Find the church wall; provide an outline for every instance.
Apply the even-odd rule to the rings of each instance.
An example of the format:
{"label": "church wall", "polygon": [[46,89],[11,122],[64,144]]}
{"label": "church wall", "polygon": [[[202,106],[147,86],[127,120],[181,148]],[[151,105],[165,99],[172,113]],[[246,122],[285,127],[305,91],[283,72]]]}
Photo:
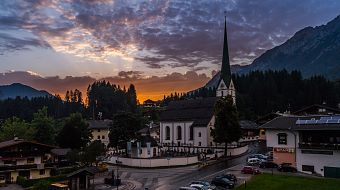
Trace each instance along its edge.
{"label": "church wall", "polygon": [[[183,144],[188,144],[193,141],[189,141],[190,129],[189,127],[194,123],[192,121],[188,121],[186,122],[161,122],[160,125],[160,143],[169,143],[171,144],[172,142],[177,145],[179,141],[182,145]],[[170,138],[168,141],[166,138],[166,127],[169,126],[170,128]],[[182,138],[179,140],[178,137],[178,133],[177,126],[180,126],[181,128]]]}
{"label": "church wall", "polygon": [[[194,146],[199,146],[206,147],[208,145],[207,142],[208,136],[207,131],[207,127],[195,127],[194,130]],[[201,142],[201,146],[200,144]]]}

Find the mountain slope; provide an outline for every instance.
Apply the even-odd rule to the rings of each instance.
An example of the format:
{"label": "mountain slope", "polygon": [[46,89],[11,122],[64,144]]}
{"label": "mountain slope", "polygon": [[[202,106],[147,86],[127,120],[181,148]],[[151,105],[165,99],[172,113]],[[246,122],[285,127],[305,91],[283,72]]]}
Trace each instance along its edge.
{"label": "mountain slope", "polygon": [[269,50],[253,61],[253,63],[240,69],[238,73],[245,73],[256,70],[280,70],[285,69],[289,71],[296,70],[300,70],[305,78],[314,75],[323,75],[328,78],[332,79],[336,79],[340,78],[340,15],[325,25],[314,27],[307,27],[295,33],[294,36],[281,45]]}
{"label": "mountain slope", "polygon": [[14,84],[0,86],[0,99],[15,98],[18,96],[22,97],[26,97],[30,98],[35,97],[50,96],[52,95],[45,91],[40,91],[33,88],[29,86],[24,85],[19,83],[12,83]]}

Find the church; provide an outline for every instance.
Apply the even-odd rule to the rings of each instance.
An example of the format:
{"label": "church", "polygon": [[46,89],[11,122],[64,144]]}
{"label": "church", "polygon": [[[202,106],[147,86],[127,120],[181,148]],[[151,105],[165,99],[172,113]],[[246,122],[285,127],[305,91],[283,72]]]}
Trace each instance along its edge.
{"label": "church", "polygon": [[236,103],[236,94],[234,84],[231,77],[231,73],[229,57],[227,35],[226,19],[225,17],[224,30],[223,54],[220,78],[216,90],[216,97],[203,98],[197,99],[183,100],[170,102],[167,108],[160,116],[160,142],[162,146],[190,147],[205,148],[216,146],[210,133],[211,130],[214,126],[215,121],[214,112],[214,106],[218,98],[225,97],[229,95],[233,98],[234,104]]}

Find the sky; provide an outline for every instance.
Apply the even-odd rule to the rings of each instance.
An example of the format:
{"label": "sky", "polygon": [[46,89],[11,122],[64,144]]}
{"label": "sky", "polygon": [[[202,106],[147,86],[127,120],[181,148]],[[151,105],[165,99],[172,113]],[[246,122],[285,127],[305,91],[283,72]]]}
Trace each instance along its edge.
{"label": "sky", "polygon": [[150,99],[158,99],[171,92],[183,92],[197,88],[205,84],[220,68],[222,56],[224,14],[227,18],[229,52],[232,65],[238,64],[242,65],[251,64],[253,60],[268,50],[283,43],[301,29],[308,26],[316,26],[325,24],[340,14],[340,0],[191,0],[66,0],[3,0],[0,5],[0,84],[9,84],[15,82],[19,82],[55,93],[63,93],[67,90],[78,88],[84,91],[92,81],[104,79],[124,86],[134,82],[140,100]]}

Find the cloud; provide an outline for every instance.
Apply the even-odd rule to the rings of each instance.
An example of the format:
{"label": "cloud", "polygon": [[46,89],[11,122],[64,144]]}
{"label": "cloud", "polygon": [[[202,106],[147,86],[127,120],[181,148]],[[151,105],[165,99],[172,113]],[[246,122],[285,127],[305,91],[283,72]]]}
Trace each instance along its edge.
{"label": "cloud", "polygon": [[[198,74],[194,71],[189,71],[184,74],[178,73],[173,73],[163,76],[157,76],[143,77],[141,71],[122,71],[117,76],[107,77],[99,79],[109,81],[112,83],[120,85],[121,87],[133,84],[136,86],[138,97],[140,101],[150,98],[155,100],[163,98],[163,95],[167,95],[173,92],[187,92],[200,87],[207,83],[211,79],[204,74]],[[89,84],[90,84],[97,80],[88,76],[76,77],[68,76],[64,78],[61,78],[57,76],[51,77],[44,77],[32,71],[10,71],[12,72],[0,73],[0,85],[3,85],[15,83],[20,83],[31,86],[40,90],[46,90],[53,94],[60,94],[63,96],[67,90],[79,89],[86,94],[86,90]]]}
{"label": "cloud", "polygon": [[27,37],[23,38],[17,38],[10,35],[4,33],[0,33],[0,55],[5,53],[6,52],[10,51],[23,50],[27,50],[31,47],[37,47],[46,48],[50,48],[50,45],[43,40],[35,38],[31,38]]}
{"label": "cloud", "polygon": [[[229,47],[232,64],[248,64],[266,50],[284,42],[298,30],[309,25],[315,26],[334,18],[339,12],[340,2],[336,0],[297,1],[293,0],[280,1],[272,0],[246,0],[232,1],[218,0],[214,1],[208,0],[187,1],[177,0],[128,1],[122,0],[113,1],[109,0],[94,1],[90,0],[71,0],[49,1],[42,0],[30,1],[16,0],[18,1],[3,1],[0,6],[0,29],[8,31],[16,31],[11,35],[1,36],[0,52],[21,50],[33,46],[45,48],[50,47],[57,52],[73,55],[97,62],[110,63],[118,57],[123,60],[134,64],[141,63],[152,69],[167,68],[184,68],[191,70],[202,64],[211,65],[221,63],[223,37],[223,21],[224,11],[227,11]],[[20,30],[26,31],[31,34],[33,38],[16,38],[16,32]]]}

